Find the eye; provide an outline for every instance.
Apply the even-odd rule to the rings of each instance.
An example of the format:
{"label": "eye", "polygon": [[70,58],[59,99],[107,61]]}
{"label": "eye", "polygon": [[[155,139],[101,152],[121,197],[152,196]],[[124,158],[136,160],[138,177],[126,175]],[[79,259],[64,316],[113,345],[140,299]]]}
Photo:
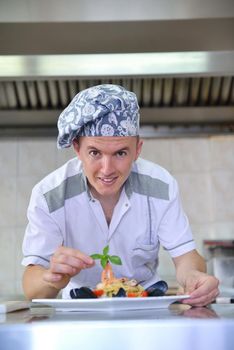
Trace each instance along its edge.
{"label": "eye", "polygon": [[89,153],[90,156],[91,154],[91,157],[97,158],[100,154],[100,152],[96,150],[91,150]]}
{"label": "eye", "polygon": [[117,157],[121,157],[122,158],[126,156],[127,154],[127,152],[122,150],[121,150],[116,153]]}

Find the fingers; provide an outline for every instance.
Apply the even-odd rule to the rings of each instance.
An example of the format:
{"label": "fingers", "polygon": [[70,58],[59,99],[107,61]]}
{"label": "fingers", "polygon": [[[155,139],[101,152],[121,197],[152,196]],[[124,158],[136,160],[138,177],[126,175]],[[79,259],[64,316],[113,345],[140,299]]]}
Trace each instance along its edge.
{"label": "fingers", "polygon": [[210,304],[219,294],[219,290],[218,288],[219,282],[215,277],[204,274],[200,274],[200,279],[198,279],[196,284],[194,286],[193,291],[188,284],[187,288],[186,289],[190,292],[186,292],[190,295],[190,298],[183,301],[183,303],[185,303],[189,304],[193,306],[204,306]]}
{"label": "fingers", "polygon": [[[59,247],[51,258],[50,265],[50,272],[54,274],[67,274],[72,277],[73,276],[80,272],[80,270],[88,268],[93,266],[94,264],[94,260],[87,255],[83,253],[78,250],[66,247],[60,246],[62,247]],[[53,278],[59,278],[54,276]]]}
{"label": "fingers", "polygon": [[58,282],[62,280],[63,276],[62,274],[54,273],[53,273],[49,270],[48,270],[44,273],[43,278],[43,280],[50,283],[54,283]]}
{"label": "fingers", "polygon": [[218,288],[217,290],[213,290],[213,291],[207,294],[203,295],[202,295],[199,297],[193,297],[186,299],[182,301],[183,303],[188,304],[192,306],[195,306],[200,307],[205,306],[209,304],[213,301],[215,300],[215,299],[219,294]]}
{"label": "fingers", "polygon": [[61,274],[53,273],[49,270],[47,270],[44,274],[43,276],[43,280],[49,285],[54,288],[58,290],[58,291],[66,287],[70,280],[70,276],[66,274]]}
{"label": "fingers", "polygon": [[89,256],[76,249],[66,247],[62,246],[60,246],[56,251],[53,256],[57,258],[58,257],[62,255],[70,257],[72,257],[79,260],[85,264],[89,265],[93,265],[93,259]]}
{"label": "fingers", "polygon": [[196,298],[201,297],[199,296],[204,295],[208,294],[213,291],[215,295],[218,290],[219,280],[212,276],[205,275],[201,281],[198,281],[201,283],[198,283],[196,289],[192,290],[190,293],[191,297]]}
{"label": "fingers", "polygon": [[69,282],[71,277],[75,276],[77,274],[83,269],[91,267],[95,264],[93,259],[78,250],[62,246],[57,249],[53,255],[50,260],[50,265],[49,269],[44,272],[43,276],[43,280],[52,287],[58,290],[66,287]]}

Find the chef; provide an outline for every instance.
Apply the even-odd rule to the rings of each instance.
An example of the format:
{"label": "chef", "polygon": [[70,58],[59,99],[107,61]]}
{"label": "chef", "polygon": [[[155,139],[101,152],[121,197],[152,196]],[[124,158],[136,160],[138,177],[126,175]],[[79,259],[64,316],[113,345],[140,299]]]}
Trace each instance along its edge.
{"label": "chef", "polygon": [[195,306],[204,306],[213,301],[218,294],[218,279],[207,274],[204,260],[197,252],[188,220],[181,205],[177,183],[167,170],[158,165],[140,158],[143,141],[139,138],[139,108],[136,95],[120,86],[107,84],[89,87],[77,94],[58,118],[58,149],[73,146],[75,157],[47,176],[33,188],[28,209],[28,222],[23,243],[23,251],[24,257],[22,263],[25,267],[23,278],[23,286],[26,298],[55,298],[61,290],[63,298],[70,298],[70,291],[81,286],[95,287],[100,280],[102,267],[89,256],[95,253],[100,253],[107,244],[111,255],[119,255],[123,264],[113,267],[116,276],[135,279],[146,288],[161,279],[157,272],[158,264],[158,254],[160,245],[169,253],[174,263],[181,294],[191,295],[185,302]]}

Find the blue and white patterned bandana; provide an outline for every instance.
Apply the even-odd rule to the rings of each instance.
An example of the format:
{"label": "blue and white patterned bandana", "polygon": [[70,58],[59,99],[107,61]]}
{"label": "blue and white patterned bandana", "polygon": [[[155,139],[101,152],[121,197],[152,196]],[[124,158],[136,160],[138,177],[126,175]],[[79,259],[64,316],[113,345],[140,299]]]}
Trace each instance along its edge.
{"label": "blue and white patterned bandana", "polygon": [[70,103],[60,115],[58,121],[58,130],[59,132],[57,142],[58,148],[70,147],[74,139],[79,136],[135,136],[139,135],[139,108],[136,95],[122,87],[117,85],[107,84],[91,87],[80,92],[74,97]]}

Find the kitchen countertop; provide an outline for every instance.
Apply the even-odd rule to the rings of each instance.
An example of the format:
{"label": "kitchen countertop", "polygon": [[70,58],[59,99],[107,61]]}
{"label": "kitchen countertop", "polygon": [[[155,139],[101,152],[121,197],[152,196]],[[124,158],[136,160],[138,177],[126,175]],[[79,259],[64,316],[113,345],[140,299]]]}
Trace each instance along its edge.
{"label": "kitchen countertop", "polygon": [[19,350],[59,349],[74,350],[79,348],[86,350],[90,349],[101,350],[145,349],[149,350],[158,348],[160,344],[163,350],[171,349],[176,350],[194,349],[205,350],[213,348],[223,350],[234,350],[234,304],[212,304],[207,308],[192,308],[187,305],[176,303],[165,309],[121,311],[95,312],[56,312],[53,308],[33,306],[29,309],[0,315],[0,350],[14,349]]}

